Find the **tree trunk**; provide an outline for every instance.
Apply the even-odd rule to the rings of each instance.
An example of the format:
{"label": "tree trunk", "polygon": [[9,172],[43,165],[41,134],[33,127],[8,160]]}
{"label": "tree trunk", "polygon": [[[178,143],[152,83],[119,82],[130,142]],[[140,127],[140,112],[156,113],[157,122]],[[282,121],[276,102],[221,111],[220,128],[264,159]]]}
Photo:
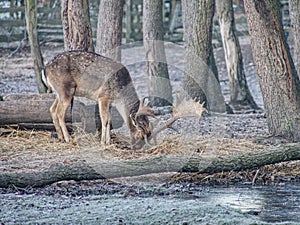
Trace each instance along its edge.
{"label": "tree trunk", "polygon": [[36,0],[26,0],[25,3],[25,14],[27,27],[27,31],[29,36],[29,40],[31,49],[31,54],[33,58],[34,62],[34,70],[36,75],[36,79],[39,92],[40,93],[46,93],[48,88],[47,87],[43,82],[42,79],[42,72],[44,68],[44,65],[40,47],[39,43],[37,27],[37,13]]}
{"label": "tree trunk", "polygon": [[251,43],[254,56],[265,108],[269,130],[272,135],[293,139],[295,141],[300,141],[300,84],[292,58],[286,41],[281,22],[281,17],[279,1],[263,0],[245,0],[245,5],[248,22]]}
{"label": "tree trunk", "polygon": [[219,21],[222,40],[224,50],[227,69],[229,79],[230,83],[230,105],[235,109],[252,108],[256,109],[258,108],[251,94],[246,81],[245,73],[243,65],[243,61],[240,44],[236,33],[234,16],[233,9],[232,0],[216,0],[216,9],[218,20]]}
{"label": "tree trunk", "polygon": [[88,0],[62,0],[62,19],[64,35],[64,45],[65,51],[74,50],[93,51],[92,35],[92,31],[90,19],[89,8]]}
{"label": "tree trunk", "polygon": [[163,19],[162,12],[163,0],[144,0],[143,5],[143,37],[145,50],[146,52],[147,70],[149,81],[148,87],[150,98],[152,105],[159,106],[163,106],[172,104],[172,91],[168,71],[163,39],[164,32],[163,27]]}
{"label": "tree trunk", "polygon": [[300,76],[300,1],[298,0],[290,0],[289,2],[289,6],[291,22],[291,26],[293,34],[294,44],[294,55],[293,53],[295,66],[296,67],[299,78]]}
{"label": "tree trunk", "polygon": [[222,96],[220,85],[216,77],[218,76],[212,72],[210,63],[212,51],[211,52],[212,44],[212,23],[214,12],[214,0],[197,0],[193,1],[187,0],[183,0],[182,2],[184,33],[184,37],[186,52],[186,65],[184,83],[184,88],[189,96],[205,102],[207,103],[207,107],[212,111],[219,112],[225,112],[226,109],[223,95]]}
{"label": "tree trunk", "polygon": [[171,7],[170,20],[169,31],[172,35],[173,34],[177,24],[178,17],[181,11],[181,2],[178,0],[172,0],[171,3]]}
{"label": "tree trunk", "polygon": [[64,180],[83,180],[104,179],[136,176],[157,173],[174,172],[206,173],[211,174],[220,172],[237,171],[259,168],[259,167],[276,163],[300,159],[300,143],[295,144],[288,144],[284,146],[261,150],[249,153],[234,154],[233,156],[209,158],[192,156],[158,156],[150,158],[119,161],[100,161],[94,164],[87,164],[83,162],[76,162],[76,164],[70,164],[66,163],[50,166],[50,168],[39,171],[29,172],[2,172],[0,175],[0,188],[6,188],[12,185],[19,187],[41,187],[56,182]]}
{"label": "tree trunk", "polygon": [[104,55],[117,61],[121,61],[121,49],[120,49],[122,37],[122,20],[123,14],[124,0],[119,0],[115,1],[109,0],[101,0],[99,8],[98,25],[97,31],[96,52],[100,54]]}
{"label": "tree trunk", "polygon": [[124,7],[125,16],[124,20],[126,21],[125,28],[126,31],[125,34],[126,43],[132,42],[132,41],[134,37],[132,35],[133,30],[132,23],[133,16],[131,12],[132,12],[132,0],[125,0]]}

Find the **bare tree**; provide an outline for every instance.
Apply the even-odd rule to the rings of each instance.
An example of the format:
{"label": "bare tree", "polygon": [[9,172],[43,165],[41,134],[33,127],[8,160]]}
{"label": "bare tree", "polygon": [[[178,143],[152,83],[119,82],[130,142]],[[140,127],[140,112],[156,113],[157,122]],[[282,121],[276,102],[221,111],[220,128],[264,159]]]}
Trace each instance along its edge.
{"label": "bare tree", "polygon": [[233,5],[232,0],[216,0],[216,10],[219,23],[224,51],[228,75],[230,83],[230,105],[235,109],[248,108],[252,108],[256,109],[258,108],[252,96],[248,87],[243,64],[243,59],[240,44],[237,35],[235,26],[235,22],[233,10]]}
{"label": "bare tree", "polygon": [[27,27],[27,31],[29,36],[29,40],[31,49],[31,54],[33,58],[34,62],[34,67],[38,89],[40,93],[44,93],[47,91],[47,87],[45,85],[42,80],[42,73],[44,66],[43,60],[39,43],[37,27],[37,4],[36,0],[26,0],[25,3],[25,14]]}
{"label": "bare tree", "polygon": [[292,139],[295,141],[300,141],[300,83],[286,40],[281,21],[280,2],[271,0],[244,0],[248,22],[251,43],[254,56],[265,108],[270,134]]}
{"label": "bare tree", "polygon": [[212,45],[212,24],[215,6],[214,0],[196,0],[192,1],[188,0],[182,0],[183,17],[184,25],[184,37],[186,52],[186,67],[184,83],[184,87],[190,97],[199,99],[201,101],[206,101],[210,110],[218,112],[224,112],[226,108],[223,95],[222,96],[220,85],[217,78],[217,74],[214,74],[211,69]]}
{"label": "bare tree", "polygon": [[88,0],[62,0],[62,19],[64,35],[64,46],[65,50],[76,50],[93,51],[92,34],[91,24],[90,20],[89,7]]}
{"label": "bare tree", "polygon": [[293,57],[294,55],[294,61],[296,69],[297,69],[298,75],[300,78],[300,1],[298,0],[290,0],[289,2],[291,22],[292,31],[293,31],[294,48],[294,52]]}
{"label": "bare tree", "polygon": [[117,61],[121,61],[121,50],[120,50],[122,34],[122,22],[123,12],[124,0],[101,0],[100,3],[99,9],[98,24],[97,35],[96,48],[96,52],[111,58]]}
{"label": "bare tree", "polygon": [[148,87],[150,98],[152,104],[158,106],[170,105],[172,102],[172,91],[168,71],[164,46],[163,37],[164,33],[163,26],[163,17],[162,13],[163,1],[161,0],[144,0],[143,5],[143,33],[144,45],[146,53],[147,69],[148,74],[149,78],[149,83]]}

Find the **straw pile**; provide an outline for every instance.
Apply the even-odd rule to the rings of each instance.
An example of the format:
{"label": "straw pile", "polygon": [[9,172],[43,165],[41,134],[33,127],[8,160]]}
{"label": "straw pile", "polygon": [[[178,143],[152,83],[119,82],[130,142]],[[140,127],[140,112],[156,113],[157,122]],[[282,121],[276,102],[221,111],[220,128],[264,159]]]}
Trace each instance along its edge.
{"label": "straw pile", "polygon": [[8,128],[1,128],[0,133],[0,144],[1,148],[0,155],[2,163],[0,171],[6,171],[12,169],[28,168],[29,169],[44,168],[54,163],[70,163],[81,160],[83,152],[91,150],[101,152],[106,156],[113,160],[132,159],[144,158],[148,157],[164,155],[188,155],[186,156],[196,155],[206,157],[213,156],[230,155],[241,151],[245,152],[263,148],[266,146],[255,144],[250,141],[221,138],[214,138],[207,136],[190,137],[187,139],[180,135],[170,135],[163,137],[158,141],[158,145],[139,150],[130,150],[129,137],[121,133],[112,133],[113,144],[104,148],[100,143],[99,135],[87,134],[81,131],[74,133],[72,143],[63,143],[54,138],[51,138],[51,132],[45,131],[27,131]]}
{"label": "straw pile", "polygon": [[[131,150],[128,143],[129,137],[125,134],[114,132],[112,133],[113,144],[105,148],[101,146],[99,136],[78,131],[73,136],[73,143],[63,143],[51,137],[51,132],[41,131],[27,131],[8,128],[0,128],[0,172],[35,171],[51,167],[49,166],[62,163],[67,164],[80,162],[84,161],[86,151],[94,151],[101,152],[101,157],[106,160],[126,160],[150,157],[164,155],[184,155],[188,156],[195,155],[203,157],[222,156],[228,156],[236,154],[240,152],[248,152],[269,147],[269,146],[255,143],[249,140],[222,138],[207,136],[199,136],[186,139],[179,135],[169,135],[161,138],[158,145],[140,150]],[[224,184],[240,182],[249,182],[272,183],[279,177],[284,180],[291,180],[299,178],[300,170],[300,163],[297,161],[290,163],[283,163],[264,167],[259,170],[252,170],[248,171],[220,173],[212,175],[198,174],[180,174],[172,178],[174,182],[184,181],[205,183],[208,184]]]}

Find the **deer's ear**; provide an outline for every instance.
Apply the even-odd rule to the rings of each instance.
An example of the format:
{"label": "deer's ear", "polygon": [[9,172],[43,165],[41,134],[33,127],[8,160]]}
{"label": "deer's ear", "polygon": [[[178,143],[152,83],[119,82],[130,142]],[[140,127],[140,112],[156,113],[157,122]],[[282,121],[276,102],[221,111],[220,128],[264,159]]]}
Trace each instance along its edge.
{"label": "deer's ear", "polygon": [[129,116],[134,126],[137,127],[137,124],[135,120],[135,115],[134,117],[131,113]]}

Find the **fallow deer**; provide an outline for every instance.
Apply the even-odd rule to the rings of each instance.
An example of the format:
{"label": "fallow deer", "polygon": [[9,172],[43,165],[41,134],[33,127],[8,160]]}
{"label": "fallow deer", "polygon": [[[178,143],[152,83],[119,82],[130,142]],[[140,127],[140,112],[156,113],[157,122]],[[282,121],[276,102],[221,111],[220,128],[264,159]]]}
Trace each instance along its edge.
{"label": "fallow deer", "polygon": [[131,143],[132,149],[137,145],[143,145],[151,135],[152,129],[147,116],[155,117],[153,111],[148,104],[145,104],[144,101],[140,101],[137,94],[128,71],[122,64],[100,55],[93,53],[78,51],[70,51],[58,55],[45,66],[45,74],[47,83],[56,91],[56,98],[50,110],[54,125],[59,139],[69,142],[70,138],[65,121],[65,112],[75,96],[82,96],[99,102],[99,111],[102,125],[101,144],[107,145],[111,144],[110,129],[111,116],[110,112],[111,104],[114,102],[130,131]]}

